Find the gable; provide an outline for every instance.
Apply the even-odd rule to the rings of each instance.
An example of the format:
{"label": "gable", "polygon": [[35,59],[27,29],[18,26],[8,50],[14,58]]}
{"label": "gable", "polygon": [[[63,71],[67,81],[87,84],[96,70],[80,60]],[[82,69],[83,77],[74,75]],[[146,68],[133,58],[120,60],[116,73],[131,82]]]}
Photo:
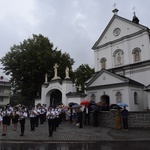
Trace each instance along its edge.
{"label": "gable", "polygon": [[114,84],[123,83],[127,80],[124,80],[120,78],[117,76],[111,74],[105,71],[101,73],[99,74],[101,75],[99,75],[94,79],[93,80],[89,85],[88,87],[100,86]]}
{"label": "gable", "polygon": [[[103,32],[100,37],[95,44],[94,43],[93,49],[96,49],[96,47],[100,47],[99,46],[109,42],[114,41],[121,38],[122,37],[129,35],[131,35],[135,33],[138,33],[139,31],[143,31],[147,30],[147,27],[143,26],[139,24],[137,24],[131,21],[116,15],[114,15],[107,26]],[[114,33],[114,30],[119,27],[120,33],[119,35],[114,34],[117,32]]]}

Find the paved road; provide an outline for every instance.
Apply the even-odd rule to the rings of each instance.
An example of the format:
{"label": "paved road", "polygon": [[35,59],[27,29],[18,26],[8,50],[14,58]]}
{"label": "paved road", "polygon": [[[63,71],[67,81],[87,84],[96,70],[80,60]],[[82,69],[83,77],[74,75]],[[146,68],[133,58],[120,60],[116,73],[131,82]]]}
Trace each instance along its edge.
{"label": "paved road", "polygon": [[[81,143],[86,143],[104,141],[104,142],[109,141],[109,142],[116,141],[150,141],[150,129],[129,129],[129,131],[125,131],[112,129],[103,127],[84,126],[81,129],[75,126],[75,124],[71,124],[66,122],[62,122],[62,123],[58,129],[54,132],[53,137],[48,137],[48,127],[47,122],[46,122],[35,129],[35,131],[30,131],[30,128],[29,119],[26,119],[26,124],[25,135],[22,137],[20,137],[20,127],[18,124],[18,129],[17,131],[13,131],[13,125],[11,124],[8,128],[8,132],[6,136],[0,136],[0,141],[19,142],[40,142],[49,143],[49,142],[53,143],[57,142],[58,143],[68,142]],[[2,125],[0,128],[2,134]]]}

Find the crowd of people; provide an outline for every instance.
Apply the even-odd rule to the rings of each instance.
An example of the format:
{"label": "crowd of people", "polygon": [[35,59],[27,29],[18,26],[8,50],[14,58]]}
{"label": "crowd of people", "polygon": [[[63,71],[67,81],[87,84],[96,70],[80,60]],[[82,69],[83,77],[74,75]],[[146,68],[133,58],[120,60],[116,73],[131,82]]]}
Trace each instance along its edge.
{"label": "crowd of people", "polygon": [[24,136],[26,120],[26,118],[29,118],[30,124],[30,130],[33,131],[40,125],[38,124],[42,124],[47,121],[48,125],[48,129],[49,137],[52,137],[54,131],[56,131],[62,121],[67,121],[71,123],[75,123],[79,128],[83,128],[83,113],[84,115],[85,121],[84,123],[89,125],[90,123],[90,115],[89,117],[90,111],[88,107],[83,108],[85,109],[84,110],[83,112],[81,108],[73,109],[69,107],[63,107],[63,105],[53,106],[46,107],[46,105],[38,105],[33,107],[27,108],[29,107],[21,106],[20,104],[15,106],[7,105],[0,109],[0,125],[2,125],[2,136],[6,136],[7,134],[7,129],[12,123],[13,127],[13,131],[17,131],[18,129],[18,124],[20,124],[20,136]]}
{"label": "crowd of people", "polygon": [[[43,124],[47,119],[48,125],[48,129],[49,137],[52,137],[54,131],[56,131],[62,121],[67,121],[71,123],[74,123],[77,127],[82,128],[83,128],[83,122],[85,126],[90,124],[90,114],[92,111],[93,117],[93,124],[96,128],[98,125],[98,111],[94,110],[91,111],[91,108],[88,106],[84,106],[84,109],[79,108],[73,109],[70,107],[63,107],[63,105],[45,107],[47,106],[43,104],[44,105],[39,105],[29,108],[19,105],[14,106],[8,105],[0,109],[0,125],[2,125],[2,136],[6,136],[7,134],[7,129],[10,124],[13,124],[13,130],[16,131],[18,130],[18,124],[20,124],[20,136],[24,136],[26,118],[28,117],[30,121],[30,130],[34,132],[35,128],[39,126],[39,124]],[[118,108],[115,114],[116,118],[116,129],[121,129],[121,117],[123,120],[123,128],[126,132],[128,128],[128,112],[126,108],[125,106],[124,108],[121,112]]]}
{"label": "crowd of people", "polygon": [[17,131],[18,125],[19,122],[20,124],[20,132],[21,130],[20,136],[24,136],[25,126],[25,121],[28,116],[29,118],[31,131],[32,131],[36,130],[34,129],[40,125],[38,124],[42,124],[48,120],[49,137],[50,136],[52,136],[54,130],[55,132],[56,130],[56,129],[59,125],[61,123],[62,115],[62,109],[60,106],[54,107],[48,107],[47,109],[46,105],[37,105],[36,107],[28,108],[24,106],[19,105],[15,106],[14,107],[10,105],[7,105],[0,109],[0,125],[2,125],[2,136],[6,136],[7,134],[7,129],[10,124],[13,124],[13,130],[16,131]]}

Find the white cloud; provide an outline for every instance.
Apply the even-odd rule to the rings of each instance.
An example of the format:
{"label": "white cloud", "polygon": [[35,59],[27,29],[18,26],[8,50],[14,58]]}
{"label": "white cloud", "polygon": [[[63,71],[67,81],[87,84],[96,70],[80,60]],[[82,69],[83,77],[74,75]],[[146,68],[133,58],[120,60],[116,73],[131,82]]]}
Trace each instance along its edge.
{"label": "white cloud", "polygon": [[[0,42],[1,40],[0,49],[0,57],[4,56],[8,52],[10,48],[14,44],[18,44],[24,40],[32,36],[32,34],[42,34],[50,39],[58,49],[62,49],[63,52],[68,52],[75,61],[74,69],[76,69],[80,64],[87,63],[92,67],[94,67],[94,52],[91,48],[105,28],[113,15],[112,11],[114,2],[113,0],[8,0],[1,0],[0,9]],[[119,10],[118,15],[119,15],[128,19],[132,19],[133,15],[133,6],[135,6],[136,13],[140,21],[143,25],[150,26],[150,22],[149,20],[150,16],[149,11],[150,1],[132,0],[128,1],[124,1],[116,0],[117,6],[116,6]]]}

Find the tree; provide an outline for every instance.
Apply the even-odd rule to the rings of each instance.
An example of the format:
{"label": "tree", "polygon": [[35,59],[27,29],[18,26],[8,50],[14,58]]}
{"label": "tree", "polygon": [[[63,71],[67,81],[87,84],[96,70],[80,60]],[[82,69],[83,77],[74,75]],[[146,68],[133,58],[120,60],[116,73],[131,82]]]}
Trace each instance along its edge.
{"label": "tree", "polygon": [[94,73],[94,69],[89,67],[89,65],[87,64],[83,64],[81,65],[74,71],[76,83],[77,86],[81,85],[82,91],[83,93],[84,89],[84,85],[85,81],[87,81],[92,75]]}
{"label": "tree", "polygon": [[[62,53],[61,50],[58,50],[57,47],[55,49],[53,43],[50,42],[48,38],[40,34],[41,35],[34,35],[33,33],[33,37],[23,41],[20,45],[14,45],[10,48],[10,52],[9,52],[0,60],[3,66],[3,69],[6,75],[10,75],[12,79],[10,79],[13,89],[14,93],[18,91],[19,89],[21,97],[21,98],[25,100],[26,101],[30,100],[32,101],[41,90],[41,86],[44,82],[46,72],[49,76],[49,79],[54,78],[53,67],[56,62],[59,65],[58,74],[61,78],[65,78],[65,69],[64,69],[67,65],[70,69],[70,77],[72,73],[72,65],[74,64],[74,60],[66,53]],[[60,69],[63,68],[63,70]]]}

